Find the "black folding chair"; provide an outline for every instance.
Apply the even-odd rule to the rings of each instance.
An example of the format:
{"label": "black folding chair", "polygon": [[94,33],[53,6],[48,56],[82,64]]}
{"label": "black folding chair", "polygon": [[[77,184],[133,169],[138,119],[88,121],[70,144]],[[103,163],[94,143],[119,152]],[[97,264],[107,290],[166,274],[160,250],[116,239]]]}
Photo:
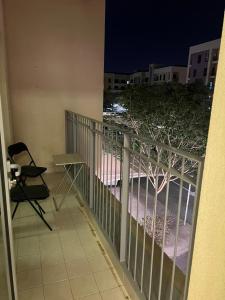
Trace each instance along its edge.
{"label": "black folding chair", "polygon": [[44,185],[48,188],[46,183],[43,178],[42,174],[48,169],[44,167],[37,166],[28,148],[24,143],[20,142],[17,143],[13,144],[8,147],[8,154],[10,158],[13,163],[16,163],[15,158],[15,156],[24,152],[28,157],[30,161],[28,164],[29,165],[25,165],[21,166],[21,179],[24,185],[27,178],[34,178],[40,176],[41,179]]}
{"label": "black folding chair", "polygon": [[44,184],[40,185],[23,185],[20,179],[18,178],[17,177],[17,182],[15,186],[10,191],[11,201],[15,202],[16,204],[12,215],[12,219],[13,219],[15,215],[20,203],[23,202],[27,201],[29,203],[36,213],[50,230],[52,231],[51,227],[45,219],[43,215],[46,214],[44,210],[38,202],[37,200],[41,200],[45,199],[49,197],[49,193],[48,189]]}

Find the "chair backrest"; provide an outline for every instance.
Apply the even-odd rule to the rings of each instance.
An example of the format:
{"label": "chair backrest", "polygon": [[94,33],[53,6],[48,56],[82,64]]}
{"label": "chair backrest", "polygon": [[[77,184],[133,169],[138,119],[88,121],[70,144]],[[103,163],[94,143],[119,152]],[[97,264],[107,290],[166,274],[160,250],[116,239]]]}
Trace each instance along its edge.
{"label": "chair backrest", "polygon": [[13,158],[13,156],[19,154],[24,151],[27,151],[29,153],[27,146],[23,143],[22,142],[18,142],[18,143],[13,144],[8,147],[8,153],[11,158]]}

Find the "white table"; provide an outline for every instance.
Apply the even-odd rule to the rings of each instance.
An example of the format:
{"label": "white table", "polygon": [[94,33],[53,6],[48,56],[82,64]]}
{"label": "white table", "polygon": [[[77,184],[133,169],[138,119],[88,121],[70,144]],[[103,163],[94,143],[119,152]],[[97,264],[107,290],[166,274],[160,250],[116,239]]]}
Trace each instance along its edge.
{"label": "white table", "polygon": [[[56,166],[63,166],[65,172],[57,187],[55,191],[55,194],[62,190],[66,182],[66,178],[70,179],[70,184],[68,188],[66,189],[63,198],[57,208],[57,205],[54,196],[53,197],[54,202],[56,210],[59,210],[73,186],[76,181],[77,178],[81,171],[84,164],[84,162],[78,153],[74,153],[72,154],[63,154],[55,155],[53,156],[53,160]],[[71,168],[76,165],[79,165],[79,169],[74,177],[71,176],[70,172]]]}

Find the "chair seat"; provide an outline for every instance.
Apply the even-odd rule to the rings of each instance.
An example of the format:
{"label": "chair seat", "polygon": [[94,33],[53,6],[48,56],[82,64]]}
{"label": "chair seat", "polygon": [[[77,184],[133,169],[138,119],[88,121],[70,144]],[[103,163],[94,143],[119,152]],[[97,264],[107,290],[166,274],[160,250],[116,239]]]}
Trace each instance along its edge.
{"label": "chair seat", "polygon": [[42,200],[47,198],[48,196],[49,198],[49,192],[46,186],[44,185],[37,185],[23,186],[23,188],[21,188],[18,184],[16,187],[12,188],[10,192],[11,200],[14,202],[22,202],[27,200],[28,197],[30,201],[31,200]]}
{"label": "chair seat", "polygon": [[22,176],[31,177],[36,177],[44,173],[44,172],[48,169],[44,167],[28,166],[22,166],[21,169],[21,174]]}

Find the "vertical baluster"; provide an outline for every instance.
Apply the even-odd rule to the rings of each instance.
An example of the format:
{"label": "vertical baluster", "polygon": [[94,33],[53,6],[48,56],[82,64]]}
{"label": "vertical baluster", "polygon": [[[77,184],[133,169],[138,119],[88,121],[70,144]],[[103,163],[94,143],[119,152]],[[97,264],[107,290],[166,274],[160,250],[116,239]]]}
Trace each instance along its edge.
{"label": "vertical baluster", "polygon": [[130,270],[130,265],[131,251],[131,247],[132,229],[132,211],[133,205],[134,187],[134,175],[135,165],[134,160],[135,162],[134,146],[134,142],[133,144],[132,160],[131,167],[131,188],[129,200],[130,215],[129,222],[129,232],[128,249],[128,270]]}
{"label": "vertical baluster", "polygon": [[102,201],[102,227],[104,228],[105,212],[105,127],[103,127],[103,184]]}
{"label": "vertical baluster", "polygon": [[158,296],[158,300],[160,300],[161,299],[162,285],[163,270],[164,262],[165,244],[166,240],[166,235],[167,219],[168,209],[169,195],[170,183],[169,179],[171,174],[170,175],[171,164],[171,160],[172,154],[171,156],[171,151],[169,151],[168,160],[168,166],[167,177],[166,192],[165,207],[164,218],[163,233],[162,244],[161,253],[160,270],[159,285]]}
{"label": "vertical baluster", "polygon": [[138,185],[137,198],[136,215],[136,234],[135,249],[135,253],[134,270],[134,280],[136,281],[137,263],[138,242],[139,228],[139,210],[140,192],[140,185],[141,167],[141,157],[139,154],[138,161]]}
{"label": "vertical baluster", "polygon": [[173,264],[171,280],[170,296],[170,300],[174,299],[173,298],[174,284],[174,280],[176,263],[177,249],[179,235],[180,219],[181,207],[183,188],[183,181],[185,162],[185,158],[183,157],[182,156],[181,174],[180,184],[179,189],[179,193],[178,208],[176,222],[176,228],[175,243],[174,247]]}
{"label": "vertical baluster", "polygon": [[203,171],[204,163],[204,161],[199,161],[198,164],[197,170],[196,187],[195,191],[194,204],[192,216],[192,220],[191,224],[192,224],[190,236],[189,241],[189,246],[187,264],[187,269],[186,274],[184,291],[183,295],[183,300],[186,300],[187,298],[189,281],[190,279],[190,274],[192,255],[193,255],[194,241],[195,230],[197,221],[197,215],[199,203],[201,187]]}
{"label": "vertical baluster", "polygon": [[158,191],[159,169],[159,165],[160,159],[159,151],[161,150],[158,146],[157,157],[157,164],[155,167],[155,177],[156,175],[155,184],[155,188],[154,203],[154,207],[152,217],[152,222],[151,226],[152,234],[152,238],[151,257],[150,270],[149,285],[149,289],[148,300],[151,300],[152,286],[153,267],[154,261],[154,255],[155,237],[156,224],[157,210]]}
{"label": "vertical baluster", "polygon": [[113,220],[114,218],[113,225],[113,243],[115,246],[115,236],[116,220],[116,212],[117,196],[117,132],[116,130],[116,134],[115,143],[116,141],[115,150],[115,167],[114,172],[115,172],[114,193],[114,215]]}
{"label": "vertical baluster", "polygon": [[144,217],[144,228],[143,239],[142,256],[141,274],[141,292],[143,292],[143,279],[144,271],[145,255],[145,251],[146,233],[146,223],[147,209],[148,199],[149,185],[148,172],[146,175],[145,196],[145,200]]}
{"label": "vertical baluster", "polygon": [[130,142],[128,134],[124,134],[123,156],[122,159],[122,181],[121,202],[121,227],[120,248],[120,261],[125,263],[126,257],[127,235],[127,221],[128,205],[129,185],[129,152]]}

